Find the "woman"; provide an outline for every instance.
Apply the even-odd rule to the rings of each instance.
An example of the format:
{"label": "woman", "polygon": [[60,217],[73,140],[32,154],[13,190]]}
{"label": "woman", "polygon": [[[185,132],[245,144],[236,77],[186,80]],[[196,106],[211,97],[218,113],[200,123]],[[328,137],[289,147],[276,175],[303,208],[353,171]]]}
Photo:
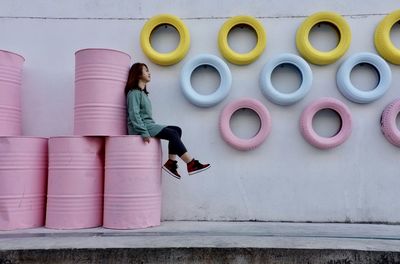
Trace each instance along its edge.
{"label": "woman", "polygon": [[190,155],[181,140],[182,130],[176,126],[164,126],[155,123],[152,117],[152,110],[151,103],[148,97],[148,93],[146,85],[152,79],[148,67],[143,63],[135,63],[131,67],[125,89],[125,94],[127,98],[128,126],[128,135],[141,135],[145,143],[149,143],[151,137],[168,140],[169,142],[168,148],[169,160],[163,165],[163,169],[175,178],[180,179],[181,177],[177,170],[178,167],[176,159],[178,155],[187,165],[188,174],[191,175],[205,170],[210,168],[210,164],[202,164]]}

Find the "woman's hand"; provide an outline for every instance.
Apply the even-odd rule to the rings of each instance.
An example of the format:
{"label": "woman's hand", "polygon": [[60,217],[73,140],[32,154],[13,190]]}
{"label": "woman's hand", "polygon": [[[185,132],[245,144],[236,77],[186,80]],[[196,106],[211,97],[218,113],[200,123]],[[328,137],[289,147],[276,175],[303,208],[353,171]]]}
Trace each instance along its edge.
{"label": "woman's hand", "polygon": [[149,142],[150,144],[150,137],[144,137],[143,139],[144,143],[148,144]]}

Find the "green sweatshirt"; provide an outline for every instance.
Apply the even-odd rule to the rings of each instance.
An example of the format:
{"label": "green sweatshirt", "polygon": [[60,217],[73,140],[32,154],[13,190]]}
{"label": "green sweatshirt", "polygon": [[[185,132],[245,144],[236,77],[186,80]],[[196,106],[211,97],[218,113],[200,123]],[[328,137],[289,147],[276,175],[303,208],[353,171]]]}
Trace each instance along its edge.
{"label": "green sweatshirt", "polygon": [[135,89],[128,92],[127,99],[127,111],[128,115],[127,119],[128,129],[128,135],[140,135],[144,138],[145,137],[152,137],[158,134],[165,126],[156,124],[152,118],[152,108],[151,103],[147,95],[141,90]]}

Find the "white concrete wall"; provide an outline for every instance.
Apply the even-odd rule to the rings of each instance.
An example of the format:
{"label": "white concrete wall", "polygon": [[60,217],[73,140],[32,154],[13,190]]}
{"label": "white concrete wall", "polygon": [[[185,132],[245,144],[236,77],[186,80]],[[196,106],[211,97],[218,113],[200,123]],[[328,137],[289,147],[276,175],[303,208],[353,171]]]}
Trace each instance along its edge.
{"label": "white concrete wall", "polygon": [[[23,104],[23,131],[25,135],[40,136],[71,135],[73,126],[74,63],[74,52],[83,48],[100,47],[116,49],[129,53],[135,61],[143,61],[149,65],[153,79],[149,86],[154,110],[154,118],[161,123],[180,125],[184,131],[183,139],[195,157],[212,163],[212,170],[189,178],[184,171],[184,164],[180,162],[183,180],[179,182],[167,176],[163,176],[163,218],[178,220],[257,220],[280,221],[375,221],[400,222],[400,203],[398,199],[400,149],[388,143],[380,132],[379,119],[382,111],[389,102],[399,97],[400,66],[392,65],[393,81],[389,91],[378,101],[364,105],[351,103],[338,92],[335,82],[336,71],[341,62],[352,54],[363,51],[376,52],[373,45],[373,35],[376,25],[385,15],[399,7],[397,0],[354,0],[350,1],[330,0],[277,0],[267,1],[211,0],[195,1],[173,0],[168,1],[140,0],[99,1],[95,0],[52,1],[48,0],[1,0],[0,5],[0,49],[13,51],[25,57],[22,100]],[[298,26],[308,15],[321,10],[335,11],[345,16],[352,29],[353,37],[350,49],[339,62],[326,66],[311,65],[315,77],[311,91],[306,98],[293,106],[285,107],[274,105],[261,95],[258,83],[259,74],[263,65],[272,57],[283,52],[297,53],[295,45],[295,34]],[[184,98],[179,87],[179,74],[184,62],[200,53],[210,53],[220,56],[217,45],[217,33],[227,18],[240,14],[255,15],[263,24],[267,32],[267,49],[257,61],[247,66],[229,65],[233,76],[232,90],[226,100],[214,107],[203,109],[195,107]],[[245,96],[257,98],[270,110],[273,124],[272,130],[266,142],[256,150],[245,152],[236,151],[223,141],[218,130],[219,113],[228,102]],[[332,150],[322,151],[310,146],[299,133],[299,117],[302,110],[312,101],[323,96],[338,98],[350,108],[353,116],[353,133],[346,143]],[[153,64],[142,53],[139,42],[140,31],[147,19],[159,13],[172,13],[182,18],[191,32],[191,48],[184,60],[175,66],[163,67]],[[257,130],[257,118],[245,111],[233,119],[233,129],[240,135],[249,135]],[[218,76],[204,69],[194,75],[195,86],[214,87],[218,82]],[[321,133],[327,133],[339,124],[333,115],[322,115],[318,121]],[[369,81],[377,81],[370,71],[359,69],[355,77],[360,84],[370,86]],[[238,32],[232,39],[250,47],[253,40],[250,34]],[[291,74],[287,81],[282,74],[275,76],[277,83],[297,84],[298,78]],[[167,41],[173,46],[174,38],[167,33]],[[396,43],[400,43],[398,28],[394,35]],[[164,38],[162,33],[155,38]],[[250,36],[249,40],[242,36]]]}

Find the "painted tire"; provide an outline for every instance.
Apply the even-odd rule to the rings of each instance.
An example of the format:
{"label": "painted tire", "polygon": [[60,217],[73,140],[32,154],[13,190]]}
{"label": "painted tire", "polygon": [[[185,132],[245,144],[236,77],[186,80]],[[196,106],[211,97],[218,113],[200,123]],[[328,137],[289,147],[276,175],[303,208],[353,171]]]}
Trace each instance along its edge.
{"label": "painted tire", "polygon": [[[188,51],[190,46],[190,34],[188,29],[184,23],[177,16],[166,14],[161,14],[151,18],[147,21],[142,29],[140,37],[141,45],[143,51],[150,60],[157,64],[165,66],[170,65],[176,64],[184,58]],[[176,49],[170,52],[166,53],[160,53],[153,49],[150,42],[150,37],[153,30],[157,27],[166,24],[171,25],[177,30],[180,37],[180,41]]]}
{"label": "painted tire", "polygon": [[[232,80],[232,76],[229,68],[223,60],[214,55],[204,54],[199,55],[185,63],[182,69],[181,74],[180,80],[182,91],[185,97],[192,103],[197,106],[202,107],[209,107],[213,106],[217,104],[226,98],[231,88]],[[191,76],[194,70],[203,65],[207,65],[212,67],[217,70],[220,76],[221,81],[219,86],[215,92],[211,94],[205,95],[200,94],[196,92],[193,88],[191,84]]]}
{"label": "painted tire", "polygon": [[397,126],[396,121],[397,116],[400,112],[400,99],[396,99],[396,100],[389,104],[384,110],[381,117],[381,128],[382,132],[388,141],[392,144],[398,147],[400,147],[400,131]]}
{"label": "painted tire", "polygon": [[[332,12],[319,12],[313,14],[307,18],[300,26],[297,31],[296,36],[296,45],[299,52],[306,60],[314,64],[321,65],[331,64],[336,61],[345,54],[349,47],[351,42],[351,30],[348,24],[344,18],[340,15],[336,13]],[[312,28],[319,23],[328,23],[332,24],[336,28],[339,33],[339,42],[337,46],[333,49],[329,51],[325,52],[315,49],[312,45],[309,40],[309,35]]]}
{"label": "painted tire", "polygon": [[[258,101],[254,99],[250,98],[244,98],[232,102],[225,106],[220,116],[220,132],[223,139],[230,145],[235,148],[239,150],[245,151],[255,149],[264,142],[270,132],[271,128],[271,118],[268,109],[262,104]],[[230,120],[233,114],[240,109],[250,109],[254,111],[259,117],[261,122],[261,126],[259,131],[253,138],[247,139],[243,139],[236,136],[232,131],[230,127]]]}
{"label": "painted tire", "polygon": [[[362,53],[358,53],[351,56],[343,62],[339,69],[337,73],[337,85],[340,92],[348,99],[354,102],[359,103],[369,103],[378,99],[383,96],[390,86],[391,80],[391,70],[388,64],[382,58],[377,55],[370,53],[364,52]],[[363,91],[358,89],[351,83],[350,76],[351,72],[353,68],[362,63],[366,63],[372,66],[376,69],[379,74],[379,84],[373,90],[367,91]]]}
{"label": "painted tire", "polygon": [[[352,123],[351,118],[351,114],[349,110],[345,104],[338,100],[333,98],[329,98],[325,97],[317,100],[313,102],[305,108],[301,115],[300,122],[300,129],[301,133],[307,142],[316,147],[320,149],[326,149],[333,148],[343,143],[347,140],[351,133],[351,129]],[[323,109],[331,109],[337,112],[341,119],[342,125],[340,130],[337,134],[332,137],[327,138],[319,136],[314,130],[312,126],[312,120],[316,113]]]}
{"label": "painted tire", "polygon": [[374,41],[375,47],[379,54],[385,59],[393,64],[400,65],[400,50],[393,43],[390,36],[390,32],[395,23],[400,22],[400,10],[396,10],[388,15],[380,22],[376,28],[374,36]]}
{"label": "painted tire", "polygon": [[[236,16],[227,20],[222,26],[219,32],[218,39],[219,50],[225,59],[234,64],[240,65],[244,65],[249,64],[257,59],[261,55],[265,48],[266,44],[266,34],[263,25],[257,20],[251,16]],[[228,34],[234,27],[243,24],[249,26],[256,32],[257,38],[257,44],[252,50],[247,53],[238,53],[233,50],[229,47],[228,40]]]}
{"label": "painted tire", "polygon": [[[260,84],[261,90],[265,97],[271,101],[276,104],[283,105],[290,105],[295,103],[305,97],[309,91],[311,87],[312,81],[312,72],[310,67],[306,61],[300,57],[296,55],[286,53],[275,57],[268,61],[263,68],[261,72],[260,79]],[[289,93],[282,93],[277,90],[273,85],[271,81],[271,76],[273,71],[279,66],[284,64],[290,64],[297,68],[301,74],[302,78],[302,82],[299,88],[295,92]]]}

